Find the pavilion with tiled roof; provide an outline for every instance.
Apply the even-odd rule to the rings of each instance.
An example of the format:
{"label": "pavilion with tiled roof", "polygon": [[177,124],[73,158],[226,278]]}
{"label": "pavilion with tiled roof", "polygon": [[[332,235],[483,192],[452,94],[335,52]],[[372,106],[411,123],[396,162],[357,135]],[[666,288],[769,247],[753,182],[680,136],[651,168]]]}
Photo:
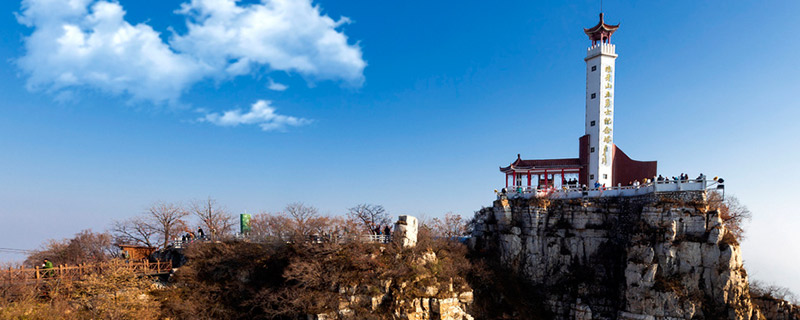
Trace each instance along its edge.
{"label": "pavilion with tiled roof", "polygon": [[606,24],[604,21],[604,17],[603,13],[600,13],[600,21],[597,25],[593,27],[588,29],[584,28],[584,32],[588,35],[594,46],[598,41],[602,43],[610,43],[610,38],[613,33],[619,28],[619,24],[615,25]]}

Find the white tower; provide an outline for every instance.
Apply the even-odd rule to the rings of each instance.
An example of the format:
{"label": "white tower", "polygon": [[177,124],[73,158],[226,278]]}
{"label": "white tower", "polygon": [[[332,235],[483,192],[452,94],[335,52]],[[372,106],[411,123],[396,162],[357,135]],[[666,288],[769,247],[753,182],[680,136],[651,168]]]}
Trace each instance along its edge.
{"label": "white tower", "polygon": [[610,37],[619,26],[604,24],[603,13],[600,13],[600,23],[594,27],[584,30],[592,41],[592,46],[588,48],[586,60],[586,113],[585,134],[589,136],[589,154],[588,181],[590,187],[594,187],[596,182],[607,187],[612,186],[613,176],[613,151],[614,147],[613,138],[614,105],[615,65],[616,54],[614,45],[610,43]]}

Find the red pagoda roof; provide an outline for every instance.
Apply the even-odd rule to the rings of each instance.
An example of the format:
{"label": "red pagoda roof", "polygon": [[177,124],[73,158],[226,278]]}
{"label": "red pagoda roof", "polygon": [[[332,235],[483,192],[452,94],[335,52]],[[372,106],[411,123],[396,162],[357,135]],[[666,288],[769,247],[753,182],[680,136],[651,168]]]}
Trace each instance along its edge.
{"label": "red pagoda roof", "polygon": [[619,28],[619,24],[615,25],[606,24],[604,21],[604,17],[603,13],[600,13],[600,22],[595,26],[591,28],[585,29],[583,30],[589,37],[593,42],[600,41],[605,39],[609,39],[612,34]]}
{"label": "red pagoda roof", "polygon": [[526,160],[522,160],[518,154],[517,160],[507,167],[500,167],[500,172],[505,172],[514,169],[528,170],[537,169],[548,169],[579,168],[581,165],[579,158],[557,159],[548,159]]}

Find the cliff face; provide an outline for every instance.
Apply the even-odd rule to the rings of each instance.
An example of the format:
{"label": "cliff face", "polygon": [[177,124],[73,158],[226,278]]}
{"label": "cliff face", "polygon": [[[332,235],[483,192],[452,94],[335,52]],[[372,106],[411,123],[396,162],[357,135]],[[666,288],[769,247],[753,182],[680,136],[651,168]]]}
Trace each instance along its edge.
{"label": "cliff face", "polygon": [[749,298],[747,275],[743,267],[739,248],[733,237],[728,235],[717,212],[709,211],[704,192],[680,192],[628,198],[598,198],[569,200],[525,199],[498,199],[491,208],[484,208],[476,214],[471,248],[476,251],[492,254],[502,267],[527,281],[541,293],[542,305],[556,319],[758,319],[762,317]]}
{"label": "cliff face", "polygon": [[[310,320],[361,319],[433,320],[471,320],[475,319],[468,312],[473,300],[473,293],[466,284],[457,284],[453,280],[443,281],[424,271],[425,266],[440,263],[436,253],[429,251],[415,260],[412,266],[419,269],[414,278],[399,282],[391,278],[386,278],[379,281],[380,285],[359,285],[348,288],[340,288],[338,294],[340,301],[338,311],[308,315]],[[384,317],[370,317],[369,313],[385,313]],[[361,306],[363,312],[359,313],[350,308],[354,306]]]}
{"label": "cliff face", "polygon": [[391,303],[397,307],[389,311],[385,318],[404,320],[474,320],[467,310],[472,302],[472,293],[468,291],[459,293],[452,292],[452,297],[439,298],[435,297],[425,297],[425,293],[419,297],[406,300],[387,301],[392,299],[390,290],[386,290],[379,296],[352,295],[344,297],[339,310],[335,312],[308,315],[309,320],[365,319],[372,319],[362,314],[357,314],[347,307],[351,303],[361,303],[365,301],[371,304],[370,312],[387,312],[379,310],[381,304]]}
{"label": "cliff face", "polygon": [[800,319],[800,308],[786,301],[778,299],[762,298],[753,298],[753,303],[757,306],[761,313],[766,319],[773,320],[793,320]]}

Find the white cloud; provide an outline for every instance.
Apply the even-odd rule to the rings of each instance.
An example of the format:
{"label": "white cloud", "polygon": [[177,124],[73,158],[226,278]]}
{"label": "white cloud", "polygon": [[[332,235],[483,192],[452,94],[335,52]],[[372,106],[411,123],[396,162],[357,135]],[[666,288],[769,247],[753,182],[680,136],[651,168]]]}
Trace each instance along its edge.
{"label": "white cloud", "polygon": [[18,64],[28,76],[28,88],[45,90],[57,94],[77,88],[87,88],[154,102],[175,101],[193,84],[206,78],[227,79],[261,70],[295,72],[311,80],[339,80],[356,87],[363,83],[363,70],[366,66],[359,45],[350,45],[345,35],[336,28],[349,21],[346,17],[336,21],[325,15],[308,0],[264,0],[257,4],[240,5],[234,0],[195,0],[182,4],[177,13],[187,15],[188,33],[174,34],[169,42],[163,41],[157,32],[145,23],[133,25],[124,20],[125,12],[120,3],[101,0],[23,0],[19,22],[33,28],[33,33],[25,39],[26,54],[18,60]]}
{"label": "white cloud", "polygon": [[240,109],[229,110],[222,113],[207,113],[197,121],[205,122],[209,122],[216,125],[223,126],[254,125],[258,125],[264,131],[281,131],[290,126],[295,127],[311,124],[312,120],[277,114],[275,108],[271,106],[271,101],[265,100],[259,100],[251,105],[250,111],[244,112]]}
{"label": "white cloud", "polygon": [[280,83],[274,82],[274,80],[270,78],[267,86],[268,89],[276,91],[284,91],[289,88],[287,87],[289,86]]}
{"label": "white cloud", "polygon": [[58,93],[68,88],[83,87],[98,89],[115,94],[128,94],[135,99],[143,99],[159,102],[167,100],[176,100],[187,87],[200,79],[210,70],[191,56],[174,52],[163,42],[152,28],[144,24],[132,25],[122,19],[125,13],[120,4],[102,1],[93,3],[87,8],[91,1],[85,0],[60,1],[54,0],[25,0],[23,4],[23,12],[19,21],[35,28],[33,34],[25,40],[27,54],[18,60],[19,66],[29,75],[28,86],[32,89],[44,89]]}
{"label": "white cloud", "polygon": [[[309,0],[265,0],[258,4],[239,6],[236,0],[192,0],[183,4],[178,12],[189,16],[192,20],[187,23],[189,31],[186,35],[176,36],[172,42],[176,49],[186,52],[191,52],[201,59],[214,66],[230,66],[227,72],[232,75],[248,72],[253,65],[267,65],[273,70],[293,71],[315,79],[341,79],[359,86],[363,80],[362,72],[366,64],[362,58],[360,48],[348,44],[347,37],[335,29],[350,20],[346,18],[336,21],[321,13],[319,7],[312,6]],[[235,61],[231,66],[230,61]]]}

